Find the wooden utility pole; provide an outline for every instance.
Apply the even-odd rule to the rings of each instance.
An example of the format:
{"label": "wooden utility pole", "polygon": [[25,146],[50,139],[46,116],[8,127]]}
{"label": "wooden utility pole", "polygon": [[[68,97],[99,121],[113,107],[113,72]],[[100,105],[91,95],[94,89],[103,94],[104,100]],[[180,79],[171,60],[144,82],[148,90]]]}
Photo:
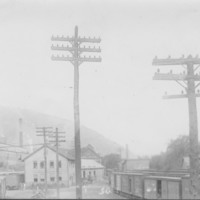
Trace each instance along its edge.
{"label": "wooden utility pole", "polygon": [[45,168],[44,166],[45,172],[45,196],[47,195],[47,191],[48,187],[47,182],[47,147],[46,149],[47,145],[47,138],[48,134],[52,132],[52,130],[51,132],[52,127],[37,127],[36,130],[37,133],[42,133],[36,136],[42,136],[44,141],[44,162]]}
{"label": "wooden utility pole", "polygon": [[126,150],[126,160],[130,159],[129,158],[129,150],[128,145],[127,143],[125,148]]}
{"label": "wooden utility pole", "polygon": [[190,155],[189,153],[190,161],[190,193],[194,199],[200,197],[200,190],[199,183],[200,185],[199,174],[199,169],[200,165],[199,161],[198,140],[198,125],[197,116],[196,97],[199,97],[200,95],[195,93],[195,89],[200,85],[200,82],[195,85],[195,82],[200,81],[200,74],[195,73],[200,65],[200,59],[197,57],[192,57],[191,55],[186,58],[182,57],[183,58],[173,59],[169,58],[165,59],[159,59],[155,58],[153,61],[153,65],[181,65],[187,69],[187,73],[173,74],[171,70],[168,74],[164,73],[160,73],[159,68],[153,79],[156,80],[171,80],[176,81],[179,85],[183,87],[185,91],[180,95],[165,95],[163,99],[185,98],[188,98],[189,118],[189,127]]}
{"label": "wooden utility pole", "polygon": [[55,143],[56,149],[56,173],[57,189],[57,199],[61,198],[60,197],[60,193],[59,180],[59,143],[61,142],[65,142],[65,140],[59,140],[59,138],[65,138],[65,136],[58,135],[61,134],[65,134],[65,132],[59,132],[57,127],[55,131],[53,134],[54,135],[49,135],[49,137],[52,137],[56,139],[54,140],[49,140],[49,142],[51,142]]}
{"label": "wooden utility pole", "polygon": [[73,64],[74,68],[74,120],[75,140],[75,163],[76,185],[76,196],[77,200],[82,198],[82,193],[81,172],[81,152],[80,131],[80,127],[79,106],[79,66],[84,62],[101,62],[101,57],[81,56],[82,52],[83,53],[101,52],[100,48],[94,48],[96,47],[91,48],[90,46],[84,47],[86,46],[82,46],[82,43],[100,43],[102,39],[98,38],[93,38],[79,37],[78,34],[78,28],[76,25],[74,36],[72,37],[67,36],[67,37],[62,36],[62,37],[57,36],[57,37],[52,36],[51,40],[54,41],[62,42],[66,42],[70,43],[70,47],[69,45],[63,46],[65,45],[52,45],[51,49],[53,50],[60,51],[66,51],[71,53],[71,56],[68,55],[64,56],[65,55],[59,56],[52,56],[52,60],[55,61],[69,61]]}
{"label": "wooden utility pole", "polygon": [[22,125],[22,120],[23,122],[22,118],[19,118],[19,146],[22,147],[23,147],[23,131],[22,128],[23,130]]}

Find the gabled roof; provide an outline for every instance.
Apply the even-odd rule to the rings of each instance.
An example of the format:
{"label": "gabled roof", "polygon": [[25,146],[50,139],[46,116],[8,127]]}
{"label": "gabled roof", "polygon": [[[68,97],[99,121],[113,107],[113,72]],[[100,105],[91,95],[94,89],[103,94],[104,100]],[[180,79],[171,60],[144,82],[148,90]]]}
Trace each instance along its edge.
{"label": "gabled roof", "polygon": [[[75,159],[73,155],[72,155],[68,149],[60,148],[59,147],[58,152],[59,154],[67,159],[72,160],[74,160]],[[55,152],[56,152],[56,147],[50,147],[49,145],[49,148]]]}
{"label": "gabled roof", "polygon": [[[94,151],[93,149],[88,146],[84,147],[82,147],[81,150],[81,158],[87,158],[86,154],[88,153],[86,152],[90,152],[95,156],[93,157],[100,158],[101,158],[99,154]],[[69,150],[69,154],[71,154],[74,158],[75,156],[75,151],[76,150],[73,149]]]}
{"label": "gabled roof", "polygon": [[81,154],[84,158],[84,154],[88,151],[92,152],[96,157],[101,158],[99,154],[94,151],[93,149],[88,146],[81,148]]}
{"label": "gabled roof", "polygon": [[[68,150],[64,149],[59,149],[58,151],[59,155],[69,160],[74,160],[74,157],[70,154]],[[39,151],[44,148],[44,145],[42,146],[41,147],[37,149],[33,152],[24,158],[23,161],[24,161],[29,158],[33,155]],[[47,148],[55,152],[56,154],[56,149],[57,148],[53,147],[47,145]]]}
{"label": "gabled roof", "polygon": [[84,169],[95,169],[96,168],[97,169],[104,168],[104,166],[92,159],[81,159],[81,168]]}
{"label": "gabled roof", "polygon": [[41,150],[44,146],[42,146],[40,147],[31,153],[29,155],[22,159],[22,161],[24,161],[36,153]]}

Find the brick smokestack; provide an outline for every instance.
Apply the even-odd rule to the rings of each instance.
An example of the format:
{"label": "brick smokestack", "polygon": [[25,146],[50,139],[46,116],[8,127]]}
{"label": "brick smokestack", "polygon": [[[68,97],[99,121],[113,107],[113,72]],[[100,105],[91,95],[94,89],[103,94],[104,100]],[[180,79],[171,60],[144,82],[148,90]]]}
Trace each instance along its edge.
{"label": "brick smokestack", "polygon": [[22,147],[23,147],[23,136],[22,123],[23,122],[22,119],[23,118],[19,118],[19,146]]}

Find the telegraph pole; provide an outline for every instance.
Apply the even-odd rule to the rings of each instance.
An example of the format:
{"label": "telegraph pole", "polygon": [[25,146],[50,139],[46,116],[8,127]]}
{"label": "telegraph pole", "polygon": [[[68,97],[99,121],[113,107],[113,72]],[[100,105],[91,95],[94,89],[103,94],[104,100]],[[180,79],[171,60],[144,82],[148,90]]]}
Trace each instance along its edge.
{"label": "telegraph pole", "polygon": [[199,169],[200,165],[199,161],[198,140],[198,125],[197,116],[196,97],[199,97],[200,95],[195,93],[195,89],[200,85],[200,81],[196,84],[194,83],[200,80],[200,75],[194,72],[199,68],[200,64],[200,59],[197,57],[192,57],[191,55],[186,58],[182,57],[182,58],[173,59],[169,58],[165,59],[159,59],[156,57],[153,61],[153,65],[181,65],[187,69],[187,73],[173,74],[171,70],[168,74],[164,73],[160,73],[159,68],[153,79],[156,80],[170,80],[175,81],[181,86],[185,89],[185,94],[183,91],[181,95],[166,95],[162,98],[167,99],[186,98],[188,99],[189,117],[189,124],[190,158],[190,192],[193,198],[199,198],[200,193],[200,189],[199,184],[200,184],[199,175]]}
{"label": "telegraph pole", "polygon": [[23,135],[22,124],[22,120],[23,122],[22,118],[19,118],[19,146],[22,147],[23,147]]}
{"label": "telegraph pole", "polygon": [[45,197],[47,194],[47,187],[48,189],[47,182],[47,153],[46,151],[47,147],[46,149],[47,144],[47,140],[46,140],[48,135],[47,134],[52,132],[48,129],[52,129],[52,127],[37,127],[36,130],[37,133],[42,133],[36,136],[43,136],[44,144],[44,161],[45,169],[44,167],[45,171]]}
{"label": "telegraph pole", "polygon": [[86,47],[81,45],[84,43],[100,43],[102,39],[98,38],[93,38],[79,37],[78,34],[78,28],[76,25],[74,36],[70,37],[58,36],[56,37],[52,36],[51,40],[54,41],[63,42],[67,42],[71,45],[65,45],[67,46],[61,45],[52,45],[51,49],[53,50],[60,51],[66,51],[71,53],[71,56],[67,55],[68,56],[61,55],[63,56],[52,56],[52,60],[55,61],[70,61],[74,67],[74,114],[75,146],[75,162],[76,184],[76,196],[77,200],[82,198],[82,193],[81,172],[81,154],[80,133],[80,127],[79,106],[79,66],[84,62],[101,62],[101,57],[81,56],[82,53],[90,53],[101,52],[100,48],[96,48],[94,47],[92,48],[89,46]]}
{"label": "telegraph pole", "polygon": [[129,158],[129,150],[128,145],[127,143],[125,148],[126,150],[126,160],[130,159]]}
{"label": "telegraph pole", "polygon": [[55,140],[49,140],[49,142],[51,142],[55,143],[56,147],[56,173],[57,189],[57,199],[61,198],[60,197],[60,193],[59,180],[59,157],[58,153],[59,149],[59,143],[61,142],[65,142],[65,140],[59,140],[59,138],[65,138],[65,136],[62,136],[58,134],[63,134],[66,132],[59,132],[58,129],[57,127],[53,135],[48,136],[51,137],[55,138]]}

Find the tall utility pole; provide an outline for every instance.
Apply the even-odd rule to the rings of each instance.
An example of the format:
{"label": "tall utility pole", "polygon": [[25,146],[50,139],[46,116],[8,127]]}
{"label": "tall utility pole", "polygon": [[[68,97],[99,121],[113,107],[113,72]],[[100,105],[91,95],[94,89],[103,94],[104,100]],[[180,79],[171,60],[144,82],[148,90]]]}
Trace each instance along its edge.
{"label": "tall utility pole", "polygon": [[65,138],[65,136],[58,135],[61,134],[65,134],[65,132],[59,132],[57,127],[55,131],[53,134],[54,135],[49,135],[49,137],[52,137],[56,139],[54,140],[49,140],[49,142],[51,142],[55,143],[56,147],[56,173],[57,189],[57,199],[61,198],[60,197],[60,193],[59,182],[59,153],[58,155],[59,147],[59,143],[61,142],[65,142],[65,140],[59,140],[59,138]]}
{"label": "tall utility pole", "polygon": [[82,37],[78,36],[78,28],[76,25],[74,36],[70,37],[59,36],[55,37],[53,35],[51,39],[52,41],[63,42],[67,42],[71,45],[56,45],[52,45],[51,49],[53,50],[60,51],[66,51],[72,54],[71,55],[53,56],[52,55],[52,60],[55,61],[69,61],[73,64],[74,68],[74,111],[75,143],[75,162],[76,184],[76,196],[77,200],[82,198],[82,193],[81,172],[81,154],[80,133],[80,128],[79,107],[79,66],[84,62],[101,62],[101,57],[81,56],[81,54],[86,53],[90,53],[101,52],[100,48],[96,48],[94,47],[92,48],[89,46],[86,47],[81,45],[84,43],[100,43],[102,39],[98,38],[90,38]]}
{"label": "tall utility pole", "polygon": [[23,135],[22,124],[22,120],[23,122],[22,118],[19,118],[19,146],[22,147],[23,147]]}
{"label": "tall utility pole", "polygon": [[47,151],[46,153],[47,149],[47,138],[48,134],[52,132],[52,130],[51,132],[52,127],[37,127],[36,130],[37,133],[41,133],[36,136],[42,136],[44,141],[44,162],[45,168],[44,166],[45,172],[45,197],[47,194],[47,186],[48,188],[47,183]]}
{"label": "tall utility pole", "polygon": [[126,150],[126,160],[130,159],[129,158],[129,150],[128,145],[127,143],[125,148]]}
{"label": "tall utility pole", "polygon": [[200,82],[196,84],[194,83],[200,80],[200,74],[195,73],[200,65],[200,58],[196,57],[192,57],[191,55],[186,58],[183,57],[175,59],[171,59],[170,57],[166,59],[159,59],[155,58],[153,61],[153,65],[182,65],[187,71],[187,73],[174,74],[171,69],[170,73],[160,73],[159,68],[153,79],[156,80],[167,80],[176,81],[179,85],[183,87],[186,92],[179,95],[166,95],[162,98],[167,99],[186,98],[188,99],[189,117],[189,126],[190,156],[189,154],[190,160],[190,192],[193,198],[199,198],[200,193],[200,189],[199,184],[200,184],[199,175],[199,169],[200,165],[199,161],[198,142],[198,127],[197,116],[196,97],[199,97],[200,95],[195,93],[195,89],[200,85]]}

